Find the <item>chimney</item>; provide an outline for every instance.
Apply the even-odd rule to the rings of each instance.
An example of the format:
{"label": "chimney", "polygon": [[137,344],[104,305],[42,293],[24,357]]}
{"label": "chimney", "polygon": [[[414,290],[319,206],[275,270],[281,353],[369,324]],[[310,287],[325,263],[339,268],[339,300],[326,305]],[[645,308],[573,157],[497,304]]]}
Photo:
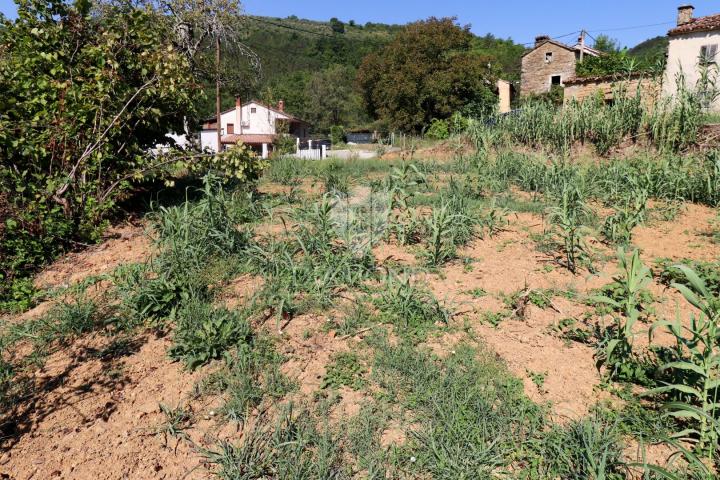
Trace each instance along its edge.
{"label": "chimney", "polygon": [[550,40],[550,37],[546,35],[540,35],[535,37],[535,49],[543,43]]}
{"label": "chimney", "polygon": [[236,125],[234,131],[237,133],[242,133],[242,104],[241,99],[238,95],[235,100]]}
{"label": "chimney", "polygon": [[285,113],[284,112],[285,105],[283,100],[279,100],[277,107],[278,111]]}
{"label": "chimney", "polygon": [[683,5],[679,7],[678,6],[677,26],[681,26],[691,22],[693,18],[694,10],[694,6],[690,5]]}

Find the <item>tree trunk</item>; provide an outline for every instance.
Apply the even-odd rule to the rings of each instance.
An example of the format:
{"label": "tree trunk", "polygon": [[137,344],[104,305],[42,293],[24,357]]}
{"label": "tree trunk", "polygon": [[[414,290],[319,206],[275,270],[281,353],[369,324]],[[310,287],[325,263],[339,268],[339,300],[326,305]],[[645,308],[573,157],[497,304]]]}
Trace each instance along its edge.
{"label": "tree trunk", "polygon": [[220,38],[218,34],[216,37],[216,104],[217,139],[217,148],[218,154],[221,150],[222,145],[221,142],[221,108],[220,85],[220,70],[221,48]]}

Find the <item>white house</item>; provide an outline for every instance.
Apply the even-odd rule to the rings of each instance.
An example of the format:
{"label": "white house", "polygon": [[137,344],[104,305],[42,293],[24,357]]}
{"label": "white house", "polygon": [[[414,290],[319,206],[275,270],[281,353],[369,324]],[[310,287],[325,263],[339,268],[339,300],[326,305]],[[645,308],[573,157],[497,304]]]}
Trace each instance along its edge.
{"label": "white house", "polygon": [[[276,108],[266,105],[254,100],[243,104],[237,97],[236,104],[234,108],[221,112],[221,148],[223,149],[230,145],[242,143],[252,148],[266,158],[271,151],[273,142],[281,131],[282,125],[287,125],[285,132],[299,139],[308,137],[310,124],[289,114],[284,111],[284,103],[281,99]],[[201,149],[207,148],[213,151],[218,151],[217,138],[217,126],[216,117],[205,119],[200,136]]]}
{"label": "white house", "polygon": [[[668,32],[669,42],[666,72],[663,84],[664,92],[669,95],[674,95],[677,91],[677,79],[680,72],[684,76],[686,86],[693,89],[701,77],[701,73],[704,67],[710,67],[714,75],[717,71],[717,54],[720,41],[720,14],[694,18],[694,7],[690,5],[683,5],[678,8],[677,26]],[[716,111],[720,110],[720,98],[709,105],[710,109]]]}

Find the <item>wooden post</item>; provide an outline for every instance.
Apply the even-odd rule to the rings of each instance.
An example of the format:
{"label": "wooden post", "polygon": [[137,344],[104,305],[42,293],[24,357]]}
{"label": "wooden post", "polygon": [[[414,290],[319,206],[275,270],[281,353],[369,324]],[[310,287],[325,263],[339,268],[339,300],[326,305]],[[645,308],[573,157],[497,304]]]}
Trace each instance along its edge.
{"label": "wooden post", "polygon": [[219,153],[221,150],[221,108],[220,85],[220,38],[218,34],[216,37],[216,107],[217,136],[217,152]]}

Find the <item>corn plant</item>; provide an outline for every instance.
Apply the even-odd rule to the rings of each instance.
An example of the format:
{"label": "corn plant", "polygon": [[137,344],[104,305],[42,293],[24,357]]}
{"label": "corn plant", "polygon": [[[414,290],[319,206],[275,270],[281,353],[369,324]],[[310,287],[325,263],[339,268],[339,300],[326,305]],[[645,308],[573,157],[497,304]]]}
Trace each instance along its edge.
{"label": "corn plant", "polygon": [[479,224],[482,230],[482,236],[486,235],[491,238],[505,227],[508,223],[507,217],[510,212],[505,208],[500,208],[493,206],[482,215],[479,220]]}
{"label": "corn plant", "polygon": [[587,258],[587,249],[584,239],[589,229],[584,224],[592,213],[583,198],[583,194],[578,186],[572,184],[572,180],[562,184],[557,204],[549,210],[549,221],[553,223],[562,242],[565,259],[565,266],[573,273],[577,273],[578,263]]}
{"label": "corn plant", "polygon": [[603,342],[599,362],[610,368],[610,378],[618,377],[624,379],[631,379],[638,378],[643,372],[636,370],[637,363],[634,358],[633,347],[635,336],[633,329],[642,314],[642,300],[652,279],[651,270],[641,262],[638,250],[634,250],[628,259],[625,251],[621,246],[617,253],[620,269],[620,274],[614,278],[614,283],[620,287],[616,298],[600,295],[593,297],[594,302],[610,305],[614,310],[618,311],[623,315],[614,315],[615,324],[611,336]]}
{"label": "corn plant", "polygon": [[424,224],[422,219],[418,214],[417,210],[408,208],[391,216],[387,232],[388,234],[392,234],[400,245],[413,245],[420,242],[423,236]]}
{"label": "corn plant", "polygon": [[710,458],[720,449],[720,422],[718,421],[720,393],[720,330],[717,325],[720,320],[720,298],[709,291],[703,279],[687,266],[679,265],[675,267],[682,272],[687,284],[673,283],[672,287],[679,291],[690,304],[699,310],[699,314],[692,314],[689,327],[684,327],[679,316],[674,322],[662,321],[655,323],[650,331],[651,339],[653,332],[659,328],[664,328],[673,335],[677,343],[675,351],[676,358],[660,367],[661,372],[672,372],[671,380],[663,386],[648,391],[645,395],[666,394],[674,400],[666,405],[667,414],[684,422],[687,427],[673,435],[694,445],[696,453],[705,458]]}
{"label": "corn plant", "polygon": [[425,253],[427,263],[431,266],[437,266],[442,264],[455,257],[456,253],[454,238],[454,227],[457,216],[450,213],[447,205],[443,205],[438,208],[433,209],[432,213],[426,221],[427,241],[427,245]]}
{"label": "corn plant", "polygon": [[419,170],[418,166],[412,163],[403,163],[401,167],[394,167],[391,171],[387,178],[385,187],[388,192],[390,199],[390,209],[397,208],[406,209],[410,198],[414,195],[416,190],[419,186],[427,184],[426,176]]}
{"label": "corn plant", "polygon": [[605,237],[610,241],[614,243],[629,244],[631,239],[633,229],[644,222],[646,213],[648,196],[648,191],[643,188],[637,187],[630,190],[629,194],[625,195],[615,212],[606,219],[603,225],[602,232]]}

